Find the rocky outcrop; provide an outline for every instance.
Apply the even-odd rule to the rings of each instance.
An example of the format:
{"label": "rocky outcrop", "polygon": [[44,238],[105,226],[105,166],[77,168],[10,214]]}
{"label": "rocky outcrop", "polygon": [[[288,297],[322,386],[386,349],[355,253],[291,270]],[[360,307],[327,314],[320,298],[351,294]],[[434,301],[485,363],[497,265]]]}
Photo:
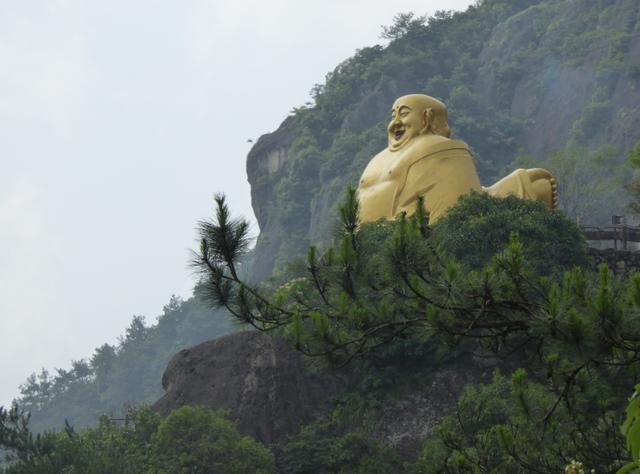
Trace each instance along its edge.
{"label": "rocky outcrop", "polygon": [[170,361],[162,379],[165,395],[153,405],[153,409],[164,416],[183,405],[196,405],[229,411],[241,434],[251,436],[266,444],[279,444],[298,432],[300,428],[328,409],[339,388],[339,379],[310,375],[304,369],[301,355],[282,341],[259,332],[247,331],[223,337],[180,352]]}
{"label": "rocky outcrop", "polygon": [[[165,416],[175,409],[187,404],[228,410],[240,433],[251,436],[268,445],[281,445],[318,417],[330,413],[347,390],[358,390],[359,371],[355,368],[348,376],[345,370],[337,374],[312,375],[305,370],[302,356],[282,341],[258,332],[248,331],[230,335],[181,351],[170,361],[162,380],[166,394],[153,405],[153,409]],[[468,355],[438,366],[432,366],[426,361],[422,375],[411,372],[399,379],[403,388],[397,392],[381,393],[376,407],[353,415],[348,431],[362,431],[393,449],[406,459],[416,459],[425,439],[432,432],[440,419],[454,410],[458,398],[468,383],[488,382],[495,368],[504,365],[490,359],[476,360]]]}
{"label": "rocky outcrop", "polygon": [[253,253],[251,265],[254,279],[259,280],[269,275],[274,265],[275,258],[282,240],[281,234],[282,228],[277,219],[277,211],[275,207],[274,190],[274,178],[286,163],[289,157],[289,150],[298,132],[297,122],[294,117],[288,117],[275,132],[261,136],[249,152],[246,165],[248,179],[251,184],[251,194],[252,206],[260,228],[260,235],[258,239],[256,251]]}

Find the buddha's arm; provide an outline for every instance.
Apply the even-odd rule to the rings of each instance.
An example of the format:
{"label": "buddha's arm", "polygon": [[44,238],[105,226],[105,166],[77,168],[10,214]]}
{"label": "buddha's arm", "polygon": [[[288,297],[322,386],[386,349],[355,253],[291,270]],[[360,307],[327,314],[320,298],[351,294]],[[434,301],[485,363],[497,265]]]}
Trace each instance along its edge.
{"label": "buddha's arm", "polygon": [[448,149],[418,160],[409,167],[405,183],[402,189],[398,192],[395,203],[395,214],[406,212],[409,216],[414,213],[418,196],[423,194],[426,210],[429,215],[430,223],[434,223],[452,206],[457,202],[460,197],[474,190],[481,191],[481,187],[472,156],[466,149]]}

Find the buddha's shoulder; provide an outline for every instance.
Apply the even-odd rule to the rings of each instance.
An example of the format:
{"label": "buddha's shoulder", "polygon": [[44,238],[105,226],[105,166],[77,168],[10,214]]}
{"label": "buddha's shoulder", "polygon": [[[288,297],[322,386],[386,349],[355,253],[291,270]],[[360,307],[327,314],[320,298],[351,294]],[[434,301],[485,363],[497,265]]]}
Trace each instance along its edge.
{"label": "buddha's shoulder", "polygon": [[385,148],[375,155],[368,163],[367,168],[385,166],[395,159],[395,154],[387,148]]}
{"label": "buddha's shoulder", "polygon": [[382,150],[370,160],[364,172],[364,175],[375,174],[387,168],[392,165],[397,168],[407,167],[421,159],[433,156],[442,156],[443,153],[452,152],[456,156],[470,156],[471,153],[467,144],[460,140],[452,140],[445,137],[434,135],[422,135],[415,138],[406,146],[399,150],[393,151],[386,148]]}
{"label": "buddha's shoulder", "polygon": [[470,152],[468,145],[463,141],[459,140],[453,140],[445,137],[433,135],[423,135],[416,138],[410,147],[407,154],[415,158],[421,158],[440,153],[452,150],[458,150],[462,153],[469,154]]}

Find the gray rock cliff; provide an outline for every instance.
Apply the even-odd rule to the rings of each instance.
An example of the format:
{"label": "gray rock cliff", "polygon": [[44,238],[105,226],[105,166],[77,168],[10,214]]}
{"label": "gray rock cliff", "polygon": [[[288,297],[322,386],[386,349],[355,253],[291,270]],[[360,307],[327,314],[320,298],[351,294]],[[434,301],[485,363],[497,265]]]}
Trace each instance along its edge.
{"label": "gray rock cliff", "polygon": [[[304,369],[302,356],[282,341],[258,332],[248,331],[225,336],[180,352],[169,362],[162,381],[166,394],[152,406],[154,410],[165,416],[175,409],[186,404],[228,410],[239,431],[269,445],[283,445],[304,427],[320,416],[330,414],[342,397],[358,383],[358,370],[313,376]],[[399,394],[392,390],[380,394],[379,406],[354,415],[348,430],[365,432],[382,443],[393,448],[405,459],[416,459],[425,439],[432,432],[440,419],[454,410],[458,398],[467,384],[489,381],[493,370],[500,365],[496,361],[476,360],[470,357],[463,357],[441,365],[429,367],[427,362],[421,375],[409,374]]]}
{"label": "gray rock cliff", "polygon": [[176,354],[168,365],[162,380],[165,395],[153,405],[153,409],[165,416],[182,405],[194,405],[229,411],[241,434],[251,436],[266,444],[278,444],[299,431],[300,427],[326,411],[337,391],[338,381],[307,374],[303,368],[302,357],[284,342],[258,332],[246,331],[209,341]]}

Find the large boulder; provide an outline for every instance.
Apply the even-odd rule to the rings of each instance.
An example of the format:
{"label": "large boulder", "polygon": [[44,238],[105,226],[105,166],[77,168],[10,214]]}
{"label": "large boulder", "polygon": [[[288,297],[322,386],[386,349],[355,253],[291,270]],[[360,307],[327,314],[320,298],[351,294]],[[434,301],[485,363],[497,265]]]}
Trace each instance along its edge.
{"label": "large boulder", "polygon": [[337,378],[328,378],[308,373],[303,366],[302,356],[283,341],[259,332],[247,331],[222,337],[179,352],[170,361],[162,379],[165,395],[153,405],[153,409],[165,416],[175,409],[185,405],[195,405],[228,410],[240,433],[251,436],[266,444],[280,444],[299,431],[301,427],[329,409],[340,385]]}
{"label": "large boulder", "polygon": [[[362,374],[357,367],[329,375],[314,374],[305,369],[302,356],[283,341],[260,332],[248,331],[225,336],[180,352],[170,361],[162,380],[165,394],[152,408],[164,416],[184,405],[195,405],[228,410],[240,433],[251,436],[265,444],[282,446],[304,426],[323,414],[329,414],[339,400],[346,401],[340,394],[363,391]],[[364,432],[373,438],[395,450],[402,458],[415,460],[426,437],[432,433],[438,421],[455,409],[457,399],[467,384],[490,381],[493,372],[497,367],[510,374],[515,367],[492,359],[478,359],[464,355],[446,363],[426,364],[419,374],[410,371],[403,375],[386,390],[375,395],[379,403],[359,413],[354,413],[347,430]]]}

